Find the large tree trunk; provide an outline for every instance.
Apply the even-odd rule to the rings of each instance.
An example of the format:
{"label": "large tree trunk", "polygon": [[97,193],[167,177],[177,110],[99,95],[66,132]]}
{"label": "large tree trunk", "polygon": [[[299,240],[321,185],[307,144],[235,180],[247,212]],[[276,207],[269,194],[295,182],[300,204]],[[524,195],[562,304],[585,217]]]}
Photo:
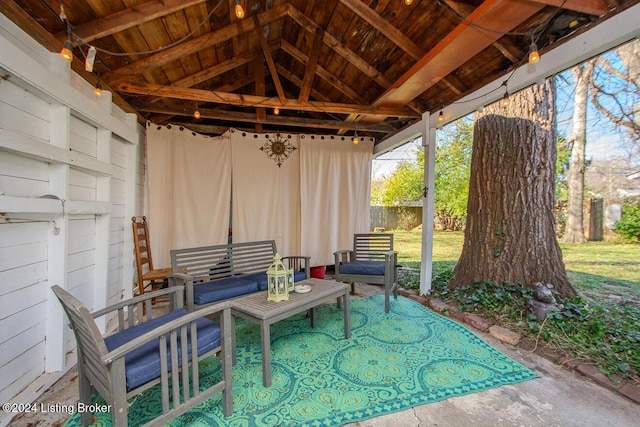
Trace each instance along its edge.
{"label": "large tree trunk", "polygon": [[530,287],[536,282],[551,283],[562,296],[569,296],[577,294],[566,275],[555,233],[554,203],[556,141],[554,101],[555,87],[550,79],[545,84],[528,88],[512,96],[507,108],[497,103],[487,107],[477,115],[475,124],[465,239],[461,256],[454,270],[450,286],[455,288],[479,281],[491,281],[498,284],[521,282]]}
{"label": "large tree trunk", "polygon": [[573,129],[570,143],[572,147],[570,158],[570,162],[567,179],[568,193],[567,221],[563,241],[570,243],[586,243],[584,228],[584,211],[583,207],[584,201],[585,157],[586,133],[586,121],[589,79],[593,69],[593,61],[576,66],[572,70],[575,82],[575,87],[573,121]]}

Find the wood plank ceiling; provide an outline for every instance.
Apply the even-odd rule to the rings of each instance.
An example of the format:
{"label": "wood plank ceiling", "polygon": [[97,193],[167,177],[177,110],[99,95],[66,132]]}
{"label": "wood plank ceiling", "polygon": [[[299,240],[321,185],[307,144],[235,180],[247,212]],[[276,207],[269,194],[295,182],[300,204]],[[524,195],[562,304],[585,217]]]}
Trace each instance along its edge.
{"label": "wood plank ceiling", "polygon": [[[195,0],[2,0],[0,8],[2,12],[52,52],[58,52],[69,37],[74,44],[72,68],[93,84],[112,91],[114,101],[126,111],[138,113],[140,121],[180,124],[201,133],[220,134],[230,127],[259,132],[304,132],[372,136],[379,141],[419,119],[424,110],[435,112],[526,62],[531,42],[535,41],[542,55],[583,31],[633,5],[639,0]],[[98,48],[93,73],[84,71],[84,60],[90,45]],[[245,16],[240,20],[234,13],[236,1],[244,8]],[[196,109],[201,113],[198,120],[193,115]]]}

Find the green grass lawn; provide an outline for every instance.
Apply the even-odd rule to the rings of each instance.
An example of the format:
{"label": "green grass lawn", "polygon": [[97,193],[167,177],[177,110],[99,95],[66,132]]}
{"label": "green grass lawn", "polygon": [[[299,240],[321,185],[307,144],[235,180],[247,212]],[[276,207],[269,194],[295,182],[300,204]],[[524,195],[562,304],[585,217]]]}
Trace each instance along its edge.
{"label": "green grass lawn", "polygon": [[[626,244],[604,241],[602,242],[589,242],[585,244],[560,244],[567,273],[572,284],[585,295],[598,299],[615,301],[620,299],[629,300],[640,303],[640,244]],[[434,236],[433,253],[434,266],[455,264],[460,256],[464,239],[463,232],[435,232]],[[394,245],[399,255],[399,261],[403,266],[418,267],[421,257],[421,232],[417,231],[410,232],[398,230],[394,230]]]}

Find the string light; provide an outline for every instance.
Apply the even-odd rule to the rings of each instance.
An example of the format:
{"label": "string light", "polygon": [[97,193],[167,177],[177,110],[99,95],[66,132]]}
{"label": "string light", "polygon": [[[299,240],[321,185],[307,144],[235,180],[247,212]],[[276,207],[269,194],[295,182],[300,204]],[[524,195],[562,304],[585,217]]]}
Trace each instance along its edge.
{"label": "string light", "polygon": [[507,82],[505,81],[503,85],[505,86],[505,92],[501,102],[503,107],[504,106],[506,107],[509,103],[509,95],[507,87]]}
{"label": "string light", "polygon": [[98,82],[95,87],[94,90],[94,95],[97,97],[101,97],[102,95],[102,87],[100,82]]}
{"label": "string light", "polygon": [[404,3],[407,5],[411,5],[413,0],[404,0]]}
{"label": "string light", "polygon": [[245,12],[241,4],[240,0],[235,0],[235,6],[234,8],[236,17],[239,19],[240,19],[244,18],[245,14]]}
{"label": "string light", "polygon": [[279,115],[280,113],[280,111],[278,107],[274,107],[273,111],[274,115]]}
{"label": "string light", "polygon": [[201,115],[201,114],[198,108],[197,104],[196,102],[196,107],[194,112],[193,115],[195,119],[200,119]]}
{"label": "string light", "polygon": [[67,62],[72,62],[73,58],[73,46],[70,40],[65,40],[63,44],[63,48],[60,52],[61,57]]}
{"label": "string light", "polygon": [[444,120],[443,110],[442,112],[441,110],[438,116],[438,121],[441,122]]}
{"label": "string light", "polygon": [[352,141],[354,145],[358,145],[359,143],[359,138],[357,133],[357,129],[354,134],[354,138],[353,136]]}
{"label": "string light", "polygon": [[530,64],[534,64],[538,62],[540,58],[540,55],[538,51],[538,48],[532,36],[532,39],[531,44],[529,49],[529,53],[528,60]]}

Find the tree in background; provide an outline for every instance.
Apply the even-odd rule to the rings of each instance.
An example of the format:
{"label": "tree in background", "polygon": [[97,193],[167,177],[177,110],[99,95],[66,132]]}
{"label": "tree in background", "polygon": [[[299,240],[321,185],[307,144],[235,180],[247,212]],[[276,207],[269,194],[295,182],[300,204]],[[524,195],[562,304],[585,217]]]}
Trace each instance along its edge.
{"label": "tree in background", "polygon": [[463,249],[449,285],[456,288],[478,282],[490,281],[497,284],[522,282],[526,286],[533,287],[534,282],[551,283],[562,296],[572,296],[578,294],[567,278],[554,228],[554,200],[556,172],[556,140],[555,83],[549,78],[544,84],[529,87],[511,96],[507,106],[497,103],[484,108],[483,112],[477,114],[474,131],[466,230]]}
{"label": "tree in background", "polygon": [[399,163],[394,171],[386,181],[383,187],[381,200],[384,206],[404,206],[421,204],[422,199],[424,154],[424,149],[421,147],[416,147],[415,151],[416,157],[413,159]]}
{"label": "tree in background", "polygon": [[570,145],[564,136],[559,135],[557,140],[556,163],[555,201],[556,233],[558,235],[563,235],[566,223],[566,211],[568,199],[567,172],[568,172],[571,149]]}
{"label": "tree in background", "polygon": [[466,222],[466,215],[473,136],[473,120],[471,116],[461,119],[444,128],[437,136],[438,142],[435,158],[435,182],[434,207],[436,220],[444,230],[461,230]]}
{"label": "tree in background", "polygon": [[[461,230],[465,222],[471,153],[473,122],[470,117],[461,119],[444,128],[442,132],[438,134],[438,145],[435,162],[435,220],[443,230]],[[385,182],[381,188],[372,185],[372,202],[380,200],[384,206],[393,206],[422,205],[422,194],[424,170],[424,148],[416,145],[415,152],[415,158],[401,162]]]}
{"label": "tree in background", "polygon": [[571,147],[570,163],[567,180],[568,192],[567,217],[563,241],[570,243],[582,243],[586,242],[584,230],[584,212],[583,205],[584,201],[585,161],[587,109],[589,83],[595,62],[591,60],[577,66],[572,69],[575,87],[574,94],[573,127],[572,134],[569,142]]}

